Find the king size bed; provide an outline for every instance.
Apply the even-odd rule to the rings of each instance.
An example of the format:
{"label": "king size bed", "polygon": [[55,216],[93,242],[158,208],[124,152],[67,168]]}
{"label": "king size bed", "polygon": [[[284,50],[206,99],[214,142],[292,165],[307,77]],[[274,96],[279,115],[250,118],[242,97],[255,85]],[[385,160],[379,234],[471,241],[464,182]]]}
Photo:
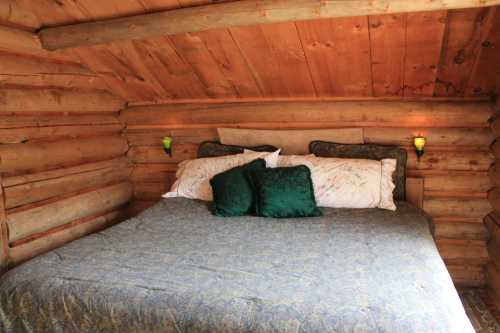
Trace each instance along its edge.
{"label": "king size bed", "polygon": [[172,198],[163,200],[138,216],[106,230],[86,237],[34,259],[10,271],[0,281],[0,331],[7,332],[404,332],[473,332],[452,282],[430,234],[428,220],[422,211],[404,202],[399,202],[396,212],[379,209],[323,209],[323,217],[287,219],[270,219],[258,217],[223,218],[212,215],[205,202],[181,198]]}
{"label": "king size bed", "polygon": [[[370,145],[343,145],[314,141],[309,150],[317,156],[381,160],[394,157],[393,189],[389,193],[396,203],[392,210],[375,208],[359,209],[337,208],[321,208],[321,216],[271,219],[257,216],[223,217],[214,215],[211,202],[178,197],[164,199],[136,217],[38,257],[8,272],[0,281],[0,332],[177,332],[338,332],[419,332],[466,333],[474,331],[430,233],[429,220],[423,211],[406,202],[406,151],[397,147]],[[224,160],[251,158],[239,147],[208,142],[200,145],[198,157],[233,156]],[[183,188],[190,194],[195,186],[201,186],[197,178],[185,179],[185,174],[178,172],[177,188]],[[203,166],[211,170],[221,158],[194,160],[196,177],[201,177]],[[359,197],[365,178],[355,172],[353,183],[358,182],[346,196]],[[253,149],[271,153],[255,153],[280,159],[278,150],[270,145]],[[279,163],[290,163],[296,158],[305,163],[315,155],[285,157]],[[328,182],[341,183],[341,178],[312,179],[322,187]],[[314,175],[328,169],[321,163],[319,170],[310,163]],[[328,194],[336,193],[335,187],[329,187]],[[349,177],[351,170],[341,177]]]}

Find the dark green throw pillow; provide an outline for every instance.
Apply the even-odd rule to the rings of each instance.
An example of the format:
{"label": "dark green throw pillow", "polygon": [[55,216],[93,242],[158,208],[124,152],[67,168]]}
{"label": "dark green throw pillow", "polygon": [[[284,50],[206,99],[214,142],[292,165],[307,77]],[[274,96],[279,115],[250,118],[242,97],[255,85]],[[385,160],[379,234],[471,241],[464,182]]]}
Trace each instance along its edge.
{"label": "dark green throw pillow", "polygon": [[293,167],[271,168],[248,172],[248,174],[254,188],[256,199],[256,212],[258,216],[281,218],[322,216],[322,213],[316,205],[310,169],[303,165]]}
{"label": "dark green throw pillow", "polygon": [[235,216],[240,216],[254,213],[254,194],[253,189],[246,174],[248,172],[262,170],[266,169],[266,163],[264,159],[258,159],[242,166],[236,167],[221,173],[213,177],[210,181],[213,190],[214,206],[214,214],[218,216],[228,217]]}

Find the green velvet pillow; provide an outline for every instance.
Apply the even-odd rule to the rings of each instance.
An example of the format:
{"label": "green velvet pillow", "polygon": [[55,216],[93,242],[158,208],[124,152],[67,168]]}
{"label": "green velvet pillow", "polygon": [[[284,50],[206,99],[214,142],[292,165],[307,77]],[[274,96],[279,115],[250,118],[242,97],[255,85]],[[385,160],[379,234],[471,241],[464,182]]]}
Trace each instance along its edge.
{"label": "green velvet pillow", "polygon": [[317,207],[309,168],[303,165],[291,167],[271,168],[248,172],[248,174],[255,191],[256,201],[256,212],[258,216],[281,218],[322,216],[322,212]]}
{"label": "green velvet pillow", "polygon": [[221,173],[213,177],[210,181],[213,190],[214,206],[214,214],[218,216],[228,217],[235,216],[240,216],[254,213],[254,192],[247,176],[247,172],[262,170],[266,169],[266,163],[264,159],[258,159],[242,166],[236,167]]}

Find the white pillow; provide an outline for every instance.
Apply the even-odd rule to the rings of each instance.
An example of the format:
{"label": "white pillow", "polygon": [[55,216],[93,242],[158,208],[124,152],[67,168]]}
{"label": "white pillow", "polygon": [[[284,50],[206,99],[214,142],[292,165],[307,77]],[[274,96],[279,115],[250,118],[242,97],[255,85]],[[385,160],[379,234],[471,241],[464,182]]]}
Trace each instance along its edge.
{"label": "white pillow", "polygon": [[396,159],[385,159],[381,161],[361,159],[327,158],[310,155],[289,155],[279,156],[278,167],[286,167],[300,165],[305,165],[310,168],[317,205],[322,207],[345,208],[379,208],[391,210],[396,210],[393,197],[393,191],[395,187],[392,176],[396,168]]}
{"label": "white pillow", "polygon": [[243,165],[260,158],[265,159],[267,167],[276,167],[280,150],[272,153],[264,152],[255,152],[244,154],[231,155],[219,157],[203,158],[183,161],[179,165],[176,175],[177,179],[170,191],[162,196],[166,198],[177,197],[182,197],[207,201],[213,201],[213,195],[210,183],[211,178],[220,173],[235,167]]}

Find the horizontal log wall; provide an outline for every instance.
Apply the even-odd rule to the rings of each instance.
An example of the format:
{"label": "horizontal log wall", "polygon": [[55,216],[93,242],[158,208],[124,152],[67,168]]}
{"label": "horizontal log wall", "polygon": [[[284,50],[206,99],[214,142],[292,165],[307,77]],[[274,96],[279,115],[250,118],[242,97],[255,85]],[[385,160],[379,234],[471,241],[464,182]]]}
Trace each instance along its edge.
{"label": "horizontal log wall", "polygon": [[497,113],[494,120],[491,125],[491,129],[496,140],[492,147],[495,158],[495,163],[491,168],[489,173],[491,180],[495,187],[488,193],[488,199],[489,199],[494,211],[485,218],[485,224],[489,231],[490,235],[487,248],[490,256],[490,262],[487,267],[487,282],[491,297],[494,300],[498,307],[500,307],[500,161],[500,97],[498,97],[496,107]]}
{"label": "horizontal log wall", "polygon": [[[491,102],[445,102],[375,101],[325,101],[317,102],[297,101],[229,103],[200,103],[139,106],[129,108],[121,113],[121,119],[126,125],[126,135],[130,145],[128,156],[134,164],[132,177],[135,187],[135,199],[132,212],[137,213],[153,204],[174,183],[177,164],[186,159],[195,158],[199,142],[217,139],[216,127],[235,127],[281,129],[357,127],[363,127],[365,142],[399,145],[409,150],[408,172],[410,176],[423,177],[425,190],[424,209],[433,217],[433,227],[437,245],[456,283],[471,286],[482,286],[485,282],[484,267],[488,260],[486,245],[487,232],[482,222],[491,209],[486,195],[491,186],[488,173],[494,157],[488,148],[494,139],[488,123],[494,112]],[[418,162],[411,146],[413,135],[425,135],[428,140],[425,155]],[[171,135],[174,140],[172,157],[166,155],[161,146],[161,137]]]}
{"label": "horizontal log wall", "polygon": [[[125,217],[126,207],[133,194],[133,187],[129,180],[132,168],[126,157],[128,143],[122,134],[123,126],[118,119],[118,113],[124,106],[124,102],[101,90],[65,90],[39,87],[35,85],[29,88],[12,87],[0,89],[0,182],[1,186],[0,229],[0,270],[15,265],[41,253],[62,245],[67,242],[115,223]],[[68,72],[88,74],[84,70],[73,65],[62,65],[46,64],[49,73]],[[3,67],[0,53],[0,71],[7,71],[8,67]]]}

